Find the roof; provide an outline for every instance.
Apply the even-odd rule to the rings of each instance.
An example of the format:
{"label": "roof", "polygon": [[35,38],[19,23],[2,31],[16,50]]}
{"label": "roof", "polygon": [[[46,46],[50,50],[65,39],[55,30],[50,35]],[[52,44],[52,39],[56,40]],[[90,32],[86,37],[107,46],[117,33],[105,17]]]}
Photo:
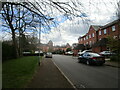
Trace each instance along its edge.
{"label": "roof", "polygon": [[113,25],[119,22],[120,24],[120,19],[116,19],[118,20],[114,20],[114,21],[103,26],[101,29],[103,29]]}
{"label": "roof", "polygon": [[[97,25],[91,25],[90,28],[91,26],[95,29],[93,30],[99,31],[97,30],[103,26]],[[87,33],[84,35],[79,37],[78,40],[81,38],[84,38],[87,34]]]}
{"label": "roof", "polygon": [[91,25],[94,29],[95,30],[97,31],[98,29],[102,27],[103,26],[97,25]]}

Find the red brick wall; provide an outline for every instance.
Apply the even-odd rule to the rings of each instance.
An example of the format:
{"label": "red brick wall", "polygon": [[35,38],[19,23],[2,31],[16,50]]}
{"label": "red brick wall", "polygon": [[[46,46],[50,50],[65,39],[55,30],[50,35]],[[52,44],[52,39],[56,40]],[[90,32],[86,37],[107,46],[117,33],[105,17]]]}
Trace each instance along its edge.
{"label": "red brick wall", "polygon": [[[97,37],[96,33],[97,35],[96,30],[93,30],[95,29],[91,26],[89,29],[88,33],[79,39],[78,43],[81,44],[82,44],[86,45],[88,43],[89,45],[91,40],[91,44],[95,43],[97,41]],[[94,32],[94,38],[92,35]],[[88,36],[88,39],[86,39],[86,36]],[[85,37],[85,41],[84,39]],[[82,38],[82,42],[81,40]],[[90,37],[89,38],[89,36],[90,36]]]}
{"label": "red brick wall", "polygon": [[[117,36],[117,38],[119,38],[120,32],[118,24],[118,23],[111,26],[107,27],[103,29],[99,29],[98,32],[98,40],[100,40],[102,38],[108,38],[106,37],[111,36],[112,37]],[[112,31],[112,26],[115,26],[115,31]],[[105,35],[104,33],[104,29],[106,29],[107,33]],[[103,34],[99,35],[99,31],[103,32],[101,33]]]}
{"label": "red brick wall", "polygon": [[103,51],[106,51],[108,49],[105,47],[93,47],[92,50],[92,52],[99,53]]}

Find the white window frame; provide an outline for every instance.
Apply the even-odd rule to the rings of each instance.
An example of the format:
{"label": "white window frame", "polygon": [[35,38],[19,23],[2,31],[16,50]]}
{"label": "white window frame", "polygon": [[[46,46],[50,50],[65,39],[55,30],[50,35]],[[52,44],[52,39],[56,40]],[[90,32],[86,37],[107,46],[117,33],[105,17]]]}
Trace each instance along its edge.
{"label": "white window frame", "polygon": [[115,26],[116,25],[112,26],[112,31],[115,31]]}
{"label": "white window frame", "polygon": [[92,35],[94,38],[94,33]]}
{"label": "white window frame", "polygon": [[104,34],[107,34],[107,30],[105,28],[104,30]]}
{"label": "white window frame", "polygon": [[89,42],[91,47],[92,44],[92,41]]}
{"label": "white window frame", "polygon": [[86,36],[86,39],[88,39],[88,36]]}
{"label": "white window frame", "polygon": [[82,37],[80,40],[82,41]]}
{"label": "white window frame", "polygon": [[89,38],[91,38],[91,34],[89,34]]}
{"label": "white window frame", "polygon": [[103,32],[99,31],[99,35],[103,34],[101,33]]}

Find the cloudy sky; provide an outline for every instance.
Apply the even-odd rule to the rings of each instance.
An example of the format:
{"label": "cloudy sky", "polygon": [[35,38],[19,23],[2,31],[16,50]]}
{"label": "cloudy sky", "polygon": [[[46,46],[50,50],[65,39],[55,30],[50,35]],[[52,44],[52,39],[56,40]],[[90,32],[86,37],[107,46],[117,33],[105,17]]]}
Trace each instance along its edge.
{"label": "cloudy sky", "polygon": [[[42,34],[41,41],[42,43],[46,43],[50,40],[52,40],[55,46],[56,45],[63,45],[67,43],[69,43],[71,45],[78,42],[78,37],[83,35],[87,33],[89,29],[89,25],[104,25],[118,18],[116,16],[116,11],[117,5],[116,7],[116,2],[118,2],[118,0],[81,0],[82,3],[84,7],[83,9],[86,13],[88,15],[82,18],[85,19],[89,21],[90,22],[83,22],[81,18],[77,18],[77,17],[72,20],[67,19],[60,23],[59,24],[57,27],[53,27],[49,33],[50,34],[46,34],[42,33],[41,36]],[[60,16],[58,19],[58,21],[63,21],[61,20],[65,17]],[[55,14],[58,16],[59,16],[59,14]],[[58,13],[57,11],[56,13]]]}
{"label": "cloudy sky", "polygon": [[[48,14],[52,17],[53,17],[55,22],[55,19],[58,23],[59,24],[55,27],[51,27],[51,30],[47,33],[42,32],[41,35],[41,41],[42,43],[46,43],[50,40],[52,40],[55,46],[56,45],[66,45],[64,44],[69,43],[71,46],[73,43],[77,43],[78,41],[79,36],[81,36],[87,33],[89,29],[89,26],[94,24],[95,25],[104,25],[112,21],[117,19],[116,14],[117,2],[120,0],[79,0],[52,0],[54,1],[69,2],[70,4],[70,1],[75,1],[75,2],[79,1],[82,5],[81,7],[76,7],[76,8],[81,10],[82,14],[79,15],[82,17],[75,17],[71,20],[68,19],[64,17],[63,13],[57,12],[59,11],[52,9],[53,13],[51,15],[50,13],[49,6],[46,10],[46,15]],[[10,35],[6,36],[5,37],[5,38],[9,38]],[[7,35],[3,33],[2,36]],[[82,21],[85,20],[85,22]]]}

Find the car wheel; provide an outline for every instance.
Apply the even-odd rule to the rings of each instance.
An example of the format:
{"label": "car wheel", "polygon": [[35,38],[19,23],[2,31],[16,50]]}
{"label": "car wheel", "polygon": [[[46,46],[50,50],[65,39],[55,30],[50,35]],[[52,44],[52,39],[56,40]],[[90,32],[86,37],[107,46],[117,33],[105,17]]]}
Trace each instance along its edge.
{"label": "car wheel", "polygon": [[89,65],[90,65],[89,61],[87,60],[86,64]]}

